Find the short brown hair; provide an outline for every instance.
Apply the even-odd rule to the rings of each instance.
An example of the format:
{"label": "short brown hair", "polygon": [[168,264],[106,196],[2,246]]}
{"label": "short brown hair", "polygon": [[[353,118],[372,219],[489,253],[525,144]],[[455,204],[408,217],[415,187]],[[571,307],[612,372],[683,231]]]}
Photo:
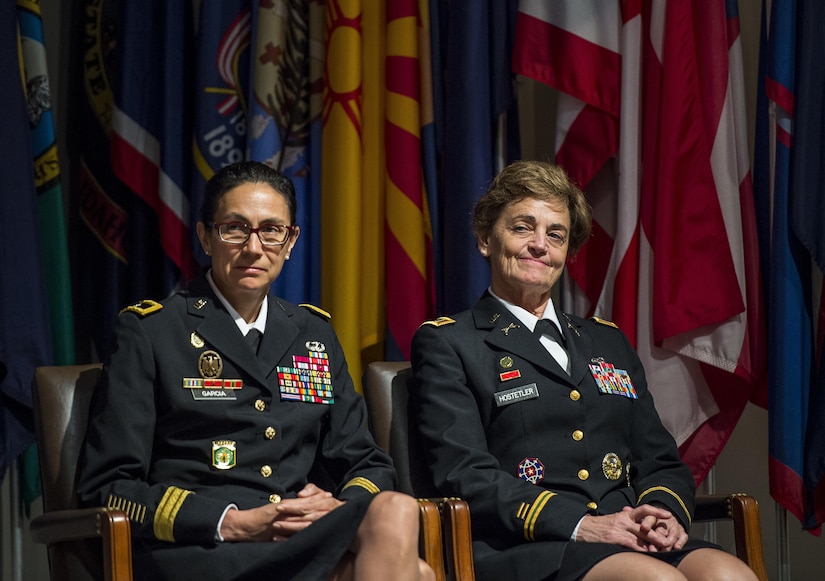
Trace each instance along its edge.
{"label": "short brown hair", "polygon": [[574,256],[591,235],[592,212],[583,192],[573,183],[562,168],[552,163],[537,161],[516,161],[505,168],[493,179],[487,192],[475,203],[473,215],[473,231],[476,236],[484,238],[490,235],[494,224],[507,205],[529,198],[545,201],[559,201],[568,209],[571,221],[569,239],[568,256]]}

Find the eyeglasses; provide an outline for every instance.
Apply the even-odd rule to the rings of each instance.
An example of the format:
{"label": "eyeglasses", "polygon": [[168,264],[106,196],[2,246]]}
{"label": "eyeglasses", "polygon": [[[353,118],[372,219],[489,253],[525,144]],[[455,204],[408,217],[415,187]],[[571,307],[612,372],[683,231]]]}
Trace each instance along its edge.
{"label": "eyeglasses", "polygon": [[232,244],[242,244],[246,243],[252,233],[256,233],[262,245],[269,246],[276,246],[285,244],[290,237],[295,227],[279,224],[266,224],[256,228],[252,228],[247,224],[240,222],[230,222],[220,223],[210,222],[208,225],[217,229],[220,237],[222,241]]}

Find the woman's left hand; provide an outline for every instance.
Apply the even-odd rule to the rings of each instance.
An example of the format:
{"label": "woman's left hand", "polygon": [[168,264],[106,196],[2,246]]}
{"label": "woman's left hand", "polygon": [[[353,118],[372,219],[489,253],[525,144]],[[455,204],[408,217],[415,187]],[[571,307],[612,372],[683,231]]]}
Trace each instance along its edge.
{"label": "woman's left hand", "polygon": [[[641,520],[636,521],[640,524],[638,535],[640,539],[648,544],[648,551],[665,551],[678,550],[684,547],[688,539],[688,535],[677,519],[671,514],[666,518],[662,517],[661,513],[657,512],[656,514],[640,514]],[[642,509],[648,505],[642,505],[636,509]]]}
{"label": "woman's left hand", "polygon": [[275,507],[279,514],[276,518],[273,526],[275,533],[275,540],[284,540],[318,520],[333,510],[341,506],[343,502],[333,497],[332,493],[324,490],[309,482],[302,490],[298,492],[297,498],[284,499]]}

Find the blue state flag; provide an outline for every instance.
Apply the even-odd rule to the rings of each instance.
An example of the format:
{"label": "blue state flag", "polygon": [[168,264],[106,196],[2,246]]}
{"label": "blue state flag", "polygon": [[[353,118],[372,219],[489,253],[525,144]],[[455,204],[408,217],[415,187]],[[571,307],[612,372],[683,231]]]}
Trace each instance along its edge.
{"label": "blue state flag", "polygon": [[124,184],[113,172],[110,152],[115,92],[120,90],[120,57],[125,42],[122,37],[122,20],[118,0],[87,0],[83,13],[85,17],[76,31],[81,37],[82,58],[78,59],[80,67],[71,77],[78,107],[75,117],[71,118],[70,145],[77,152],[80,160],[76,172],[76,202],[73,206],[73,283],[76,290],[75,323],[80,358],[87,361],[106,360],[114,344],[114,323],[120,309],[146,298],[161,299],[168,293],[167,280],[175,278],[175,269],[164,256],[158,232],[158,218],[152,208]]}
{"label": "blue state flag", "polygon": [[[506,2],[461,0],[448,3],[437,3],[431,8],[436,24],[433,28],[434,66],[445,81],[435,84],[436,138],[438,143],[441,174],[438,205],[430,210],[438,216],[432,221],[440,229],[433,235],[439,246],[434,248],[435,262],[439,267],[436,277],[438,311],[452,313],[470,308],[490,283],[489,268],[477,250],[472,228],[472,209],[502,165],[518,158],[515,104],[510,60],[517,4],[511,0]],[[506,114],[507,128],[504,133],[511,147],[502,153],[499,143],[501,114]]]}
{"label": "blue state flag", "polygon": [[4,118],[0,141],[0,212],[3,222],[0,232],[0,360],[6,374],[0,380],[0,477],[4,476],[9,464],[34,442],[31,390],[35,367],[50,364],[52,357],[48,302],[39,235],[38,210],[29,126],[18,45],[18,22],[15,2],[3,2],[0,6],[0,80],[4,89],[0,92],[0,109]]}
{"label": "blue state flag", "polygon": [[[825,220],[825,108],[825,46],[822,41],[822,24],[825,20],[825,4],[819,0],[798,0],[795,108],[795,128],[791,164],[790,219],[791,229],[809,254],[814,268],[821,273],[825,272],[825,229],[821,226]],[[811,384],[804,444],[803,473],[803,484],[805,491],[805,516],[803,524],[806,529],[818,529],[825,520],[825,408],[825,360],[820,346],[815,345],[815,374]],[[824,330],[823,303],[820,297],[817,322],[820,336]]]}
{"label": "blue state flag", "polygon": [[[798,64],[805,48],[799,42],[799,26],[803,21],[800,0],[777,0],[771,5],[770,26],[765,25],[767,14],[763,7],[763,40],[759,100],[755,167],[773,168],[773,183],[768,182],[770,173],[763,170],[756,175],[755,192],[757,208],[762,212],[760,241],[768,246],[767,294],[769,399],[769,475],[771,496],[784,508],[796,516],[806,528],[815,529],[820,525],[813,517],[814,502],[806,470],[805,445],[808,438],[809,450],[821,443],[812,437],[821,427],[821,416],[810,422],[816,391],[816,321],[812,281],[813,269],[817,267],[812,252],[815,240],[811,238],[810,226],[801,222],[823,218],[815,211],[819,205],[808,196],[822,195],[822,184],[816,192],[816,173],[810,170],[809,151],[804,143],[809,138],[799,116],[805,109],[806,98],[798,91],[805,86]],[[769,222],[773,226],[769,235],[764,229]],[[800,207],[807,215],[800,221]],[[765,215],[772,206],[770,221]]]}

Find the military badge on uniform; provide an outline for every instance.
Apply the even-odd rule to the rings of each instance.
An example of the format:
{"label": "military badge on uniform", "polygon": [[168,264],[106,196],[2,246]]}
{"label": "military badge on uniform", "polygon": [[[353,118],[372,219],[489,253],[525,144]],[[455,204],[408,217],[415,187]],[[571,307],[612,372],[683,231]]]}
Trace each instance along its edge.
{"label": "military badge on uniform", "polygon": [[508,369],[512,367],[514,363],[512,357],[509,356],[505,356],[500,359],[499,364],[502,368]]}
{"label": "military badge on uniform", "polygon": [[[221,355],[211,349],[201,353],[198,359],[198,370],[201,376],[200,378],[182,378],[182,387],[191,391],[194,400],[237,400],[234,390],[242,389],[244,382],[240,379],[222,379],[223,363]],[[194,347],[196,338],[201,341],[200,337],[193,333],[189,338]]]}
{"label": "military badge on uniform", "polygon": [[514,323],[510,323],[508,326],[501,329],[505,336],[509,336],[509,331],[520,327]]}
{"label": "military badge on uniform", "polygon": [[311,353],[312,351],[319,352],[324,352],[327,350],[323,342],[317,341],[307,341],[305,346]]}
{"label": "military badge on uniform", "polygon": [[[315,351],[310,350],[308,356],[293,355],[293,367],[276,367],[281,400],[287,400],[326,404],[334,404],[334,398],[331,383],[332,376],[327,352]],[[313,344],[318,342],[308,341],[307,345]]]}
{"label": "military badge on uniform", "polygon": [[622,470],[622,462],[617,454],[610,452],[603,457],[602,464],[602,469],[606,478],[610,480],[616,480],[620,479],[623,473]]}
{"label": "military badge on uniform", "polygon": [[236,442],[229,440],[212,441],[212,465],[219,470],[226,470],[235,467],[236,463]]}
{"label": "military badge on uniform", "polygon": [[534,485],[542,481],[544,477],[544,465],[537,457],[528,457],[521,461],[518,466],[518,477]]}
{"label": "military badge on uniform", "polygon": [[198,362],[198,369],[202,377],[207,378],[219,378],[223,369],[223,362],[221,356],[216,352],[212,350],[204,351],[199,357]]}
{"label": "military badge on uniform", "polygon": [[190,336],[190,344],[194,347],[199,349],[205,346],[204,340],[196,333],[192,332]]}
{"label": "military badge on uniform", "polygon": [[637,394],[627,371],[622,369],[617,369],[613,364],[605,362],[603,358],[592,358],[589,367],[598,387],[599,391],[606,394],[618,395],[634,399],[638,398]]}

